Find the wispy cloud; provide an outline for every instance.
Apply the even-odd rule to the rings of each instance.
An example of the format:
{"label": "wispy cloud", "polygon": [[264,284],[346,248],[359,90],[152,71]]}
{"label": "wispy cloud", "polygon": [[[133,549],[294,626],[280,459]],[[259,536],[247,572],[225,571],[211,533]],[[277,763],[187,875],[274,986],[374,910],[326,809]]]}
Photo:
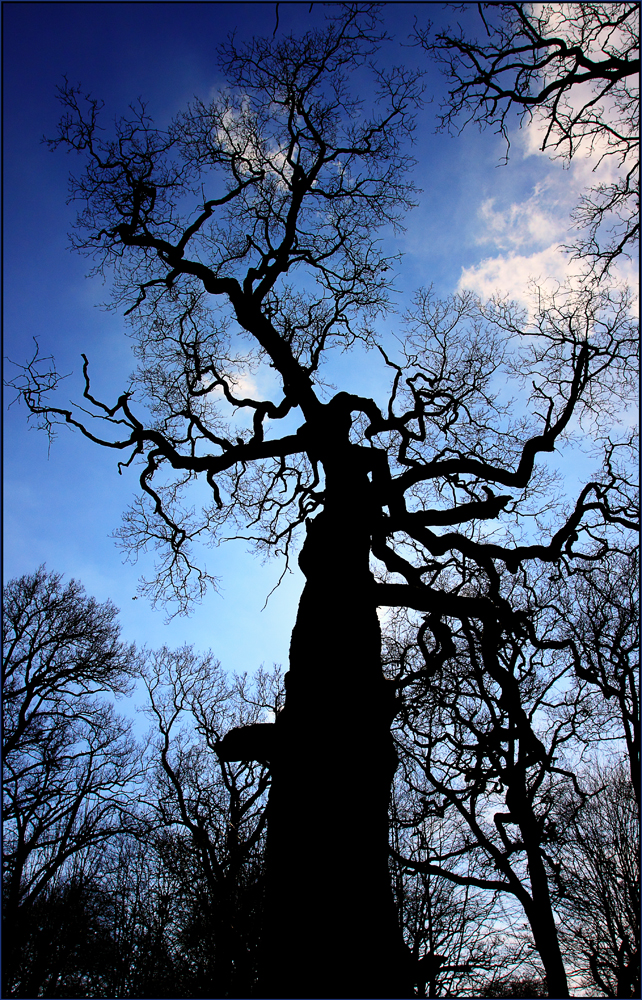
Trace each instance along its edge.
{"label": "wispy cloud", "polygon": [[[535,117],[531,123],[523,128],[516,139],[514,147],[523,160],[533,156],[540,157],[543,176],[526,199],[502,205],[501,195],[483,199],[477,210],[474,240],[479,246],[487,246],[491,252],[478,263],[462,269],[458,290],[469,289],[484,297],[499,292],[525,305],[531,304],[531,283],[570,283],[577,277],[580,268],[561,247],[570,244],[575,239],[570,216],[582,193],[595,184],[612,182],[617,176],[618,165],[615,156],[605,156],[606,142],[597,137],[592,146],[580,151],[568,164],[550,158],[550,153],[540,148],[544,136],[545,122]],[[635,286],[637,279],[636,264],[624,261],[612,270],[614,279]],[[514,160],[512,169],[519,169]],[[491,247],[501,252],[493,254]]]}
{"label": "wispy cloud", "polygon": [[562,238],[566,230],[565,220],[560,217],[560,213],[551,211],[544,192],[545,183],[536,186],[532,196],[524,202],[518,203],[514,202],[504,209],[495,208],[497,198],[488,198],[482,202],[478,212],[478,217],[483,227],[476,237],[476,243],[481,244],[492,243],[500,249],[514,249],[528,245],[548,246]]}
{"label": "wispy cloud", "polygon": [[495,293],[505,295],[525,306],[530,307],[532,300],[531,282],[541,284],[552,282],[563,284],[569,281],[575,268],[571,264],[568,257],[560,252],[556,244],[543,250],[527,255],[513,253],[486,258],[479,263],[468,268],[463,268],[457,290],[470,289],[485,300]]}

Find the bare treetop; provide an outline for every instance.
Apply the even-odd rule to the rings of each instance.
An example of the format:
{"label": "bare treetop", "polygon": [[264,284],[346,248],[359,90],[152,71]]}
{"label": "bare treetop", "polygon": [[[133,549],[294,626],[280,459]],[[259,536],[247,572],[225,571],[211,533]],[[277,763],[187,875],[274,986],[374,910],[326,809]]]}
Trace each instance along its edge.
{"label": "bare treetop", "polygon": [[[109,261],[117,270],[121,298],[157,305],[165,292],[188,297],[197,289],[228,299],[241,326],[247,329],[249,314],[264,302],[276,333],[290,345],[303,340],[304,366],[313,371],[331,321],[345,332],[356,307],[379,311],[387,301],[389,263],[382,255],[373,234],[385,224],[397,225],[412,202],[413,184],[406,178],[412,163],[402,145],[412,130],[421,87],[418,75],[401,69],[375,73],[376,109],[367,111],[348,86],[347,67],[353,72],[375,51],[382,37],[369,25],[377,20],[356,8],[338,24],[274,42],[259,39],[239,48],[232,37],[219,53],[231,85],[208,103],[196,101],[164,130],[155,128],[143,104],[132,106],[130,117],[117,119],[108,139],[100,122],[101,104],[67,83],[59,92],[66,111],[52,145],[86,153],[85,172],[71,180],[71,198],[86,203],[77,220],[76,247],[96,260],[98,271]],[[308,271],[319,293],[306,302],[301,316],[284,302],[278,281]],[[267,328],[265,348],[272,343]]]}

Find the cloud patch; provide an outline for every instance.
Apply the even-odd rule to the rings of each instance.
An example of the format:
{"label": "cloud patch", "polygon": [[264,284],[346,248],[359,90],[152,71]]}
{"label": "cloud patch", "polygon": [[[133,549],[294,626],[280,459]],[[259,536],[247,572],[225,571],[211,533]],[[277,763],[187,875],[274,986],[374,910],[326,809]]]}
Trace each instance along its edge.
{"label": "cloud patch", "polygon": [[[595,136],[568,162],[551,158],[551,150],[540,149],[547,122],[536,113],[532,121],[521,130],[515,144],[523,160],[535,156],[539,157],[544,175],[526,199],[503,204],[501,195],[484,198],[477,211],[477,230],[472,235],[476,245],[488,247],[489,253],[479,262],[463,269],[456,290],[470,289],[484,299],[498,292],[528,307],[532,302],[532,284],[571,284],[579,278],[582,266],[563,251],[562,245],[572,245],[580,231],[573,227],[571,215],[582,194],[595,185],[614,183],[618,174],[618,158],[609,154],[608,140],[600,135]],[[613,280],[636,287],[637,267],[632,261],[618,261],[612,272]],[[493,255],[492,247],[501,252]],[[585,99],[587,94],[576,95]]]}
{"label": "cloud patch", "polygon": [[463,269],[456,291],[471,290],[482,299],[487,299],[496,293],[507,296],[521,305],[528,307],[532,306],[532,282],[542,285],[546,283],[563,284],[570,280],[577,268],[572,265],[568,257],[560,252],[556,244],[529,255],[522,255],[515,253],[486,258],[478,264]]}
{"label": "cloud patch", "polygon": [[539,245],[543,247],[549,246],[553,241],[562,239],[566,230],[566,224],[560,214],[551,212],[544,203],[543,192],[544,184],[537,185],[531,198],[521,203],[513,203],[504,210],[495,208],[497,198],[486,198],[477,213],[482,225],[482,230],[475,239],[478,244],[492,243],[500,249],[516,249],[523,246]]}

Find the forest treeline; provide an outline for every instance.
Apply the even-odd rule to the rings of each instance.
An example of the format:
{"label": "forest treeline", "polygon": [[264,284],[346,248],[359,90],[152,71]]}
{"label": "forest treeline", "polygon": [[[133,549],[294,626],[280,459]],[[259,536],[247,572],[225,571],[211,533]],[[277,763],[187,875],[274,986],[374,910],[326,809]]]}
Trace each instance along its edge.
{"label": "forest treeline", "polygon": [[[213,655],[188,647],[141,651],[120,641],[116,607],[87,596],[81,584],[42,567],[6,585],[3,608],[3,995],[19,997],[249,997],[255,994],[261,929],[269,760],[231,760],[243,752],[261,754],[227,734],[260,732],[281,710],[283,695],[281,669],[259,670],[253,678],[227,675]],[[573,603],[565,606],[562,592],[548,603],[550,649],[534,652],[527,645],[497,648],[497,675],[489,678],[480,667],[477,635],[466,625],[441,660],[432,655],[427,692],[424,637],[400,614],[387,620],[384,668],[403,698],[393,731],[399,760],[390,806],[390,872],[407,950],[415,963],[416,997],[545,997],[540,949],[526,922],[535,896],[536,862],[542,865],[570,982],[582,995],[624,997],[639,996],[639,783],[634,779],[639,757],[636,651],[636,563],[620,555],[608,566],[590,568],[572,580]],[[529,754],[511,758],[510,728],[517,712],[530,735]],[[125,697],[140,704],[149,729],[117,711]],[[368,761],[345,760],[355,785]],[[518,827],[507,809],[530,814]],[[336,906],[350,908],[351,886]],[[553,605],[566,617],[553,622]],[[559,642],[562,627],[573,642]],[[524,842],[529,822],[533,843]]]}

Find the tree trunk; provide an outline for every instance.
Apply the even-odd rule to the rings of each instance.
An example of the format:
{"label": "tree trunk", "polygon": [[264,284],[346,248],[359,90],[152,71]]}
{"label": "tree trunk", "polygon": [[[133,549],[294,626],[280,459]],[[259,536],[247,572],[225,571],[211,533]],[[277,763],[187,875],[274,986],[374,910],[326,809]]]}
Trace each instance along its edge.
{"label": "tree trunk", "polygon": [[568,983],[563,960],[548,887],[548,881],[539,850],[531,851],[527,851],[531,889],[532,903],[529,908],[528,917],[535,943],[545,969],[548,997],[564,1000],[569,997]]}
{"label": "tree trunk", "polygon": [[289,998],[383,998],[411,996],[412,990],[406,979],[404,943],[397,922],[388,867],[388,809],[391,784],[397,762],[390,732],[393,695],[381,672],[381,638],[369,566],[371,485],[359,459],[361,451],[346,444],[326,462],[325,510],[309,522],[300,561],[306,580],[292,637],[285,708],[276,721],[276,746],[268,811],[266,916],[260,997]]}
{"label": "tree trunk", "polygon": [[506,801],[513,815],[517,819],[526,852],[531,889],[530,901],[526,892],[522,901],[533,935],[535,944],[545,970],[548,996],[557,1000],[564,1000],[569,997],[568,985],[550,894],[547,874],[542,858],[538,817],[534,813],[525,786],[525,776],[522,771],[513,781],[506,797]]}

